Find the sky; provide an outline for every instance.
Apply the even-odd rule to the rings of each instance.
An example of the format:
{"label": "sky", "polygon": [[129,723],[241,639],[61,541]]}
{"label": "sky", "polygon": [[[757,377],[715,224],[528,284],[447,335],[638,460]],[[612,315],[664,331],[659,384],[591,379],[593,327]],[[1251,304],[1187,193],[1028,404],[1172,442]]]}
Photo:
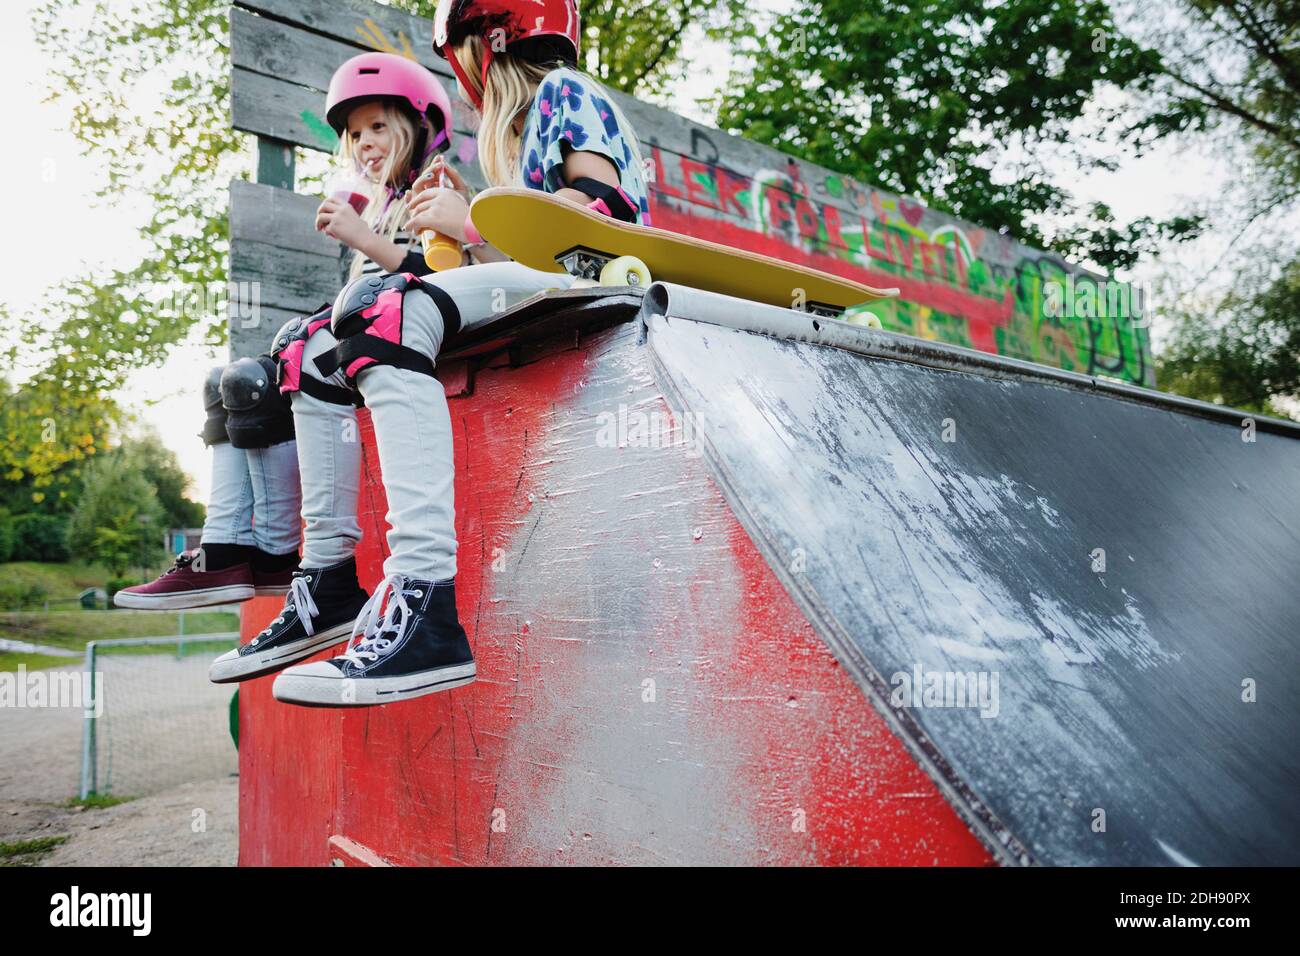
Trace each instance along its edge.
{"label": "sky", "polygon": [[[137,231],[147,219],[147,209],[99,206],[93,192],[102,179],[95,161],[67,131],[67,120],[60,106],[41,103],[46,89],[45,70],[27,12],[37,4],[31,0],[17,0],[7,11],[7,21],[18,26],[0,33],[0,88],[5,90],[12,137],[10,148],[0,151],[0,176],[10,185],[8,217],[23,230],[4,260],[0,298],[15,315],[38,303],[47,289],[62,282],[93,282],[113,267],[132,267],[147,250]],[[188,342],[177,346],[164,366],[136,374],[118,399],[127,408],[136,410],[143,422],[156,428],[193,480],[193,496],[206,502],[209,486],[209,456],[197,435],[204,419],[197,385],[210,367],[224,362],[224,352]],[[1078,195],[1084,200],[1105,199],[1123,222],[1139,215],[1164,216],[1182,208],[1188,199],[1214,194],[1232,173],[1218,159],[1169,146],[1123,163],[1115,173],[1093,173],[1074,184]],[[668,92],[668,106],[701,122],[709,122],[693,98],[715,88],[726,77],[726,53],[696,39],[686,48],[701,51],[686,81]],[[1192,270],[1210,268],[1226,237],[1213,236],[1190,252]],[[1128,278],[1142,283],[1147,275],[1141,270]],[[144,89],[135,104],[149,97]]]}

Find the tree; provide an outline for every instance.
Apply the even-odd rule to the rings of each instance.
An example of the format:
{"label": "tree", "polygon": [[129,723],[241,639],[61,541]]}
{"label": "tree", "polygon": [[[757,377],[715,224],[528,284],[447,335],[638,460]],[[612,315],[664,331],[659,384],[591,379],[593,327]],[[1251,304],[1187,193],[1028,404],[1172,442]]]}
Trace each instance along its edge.
{"label": "tree", "polygon": [[1277,402],[1278,397],[1300,395],[1300,260],[1292,260],[1279,277],[1247,276],[1241,287],[1228,293],[1221,305],[1227,319],[1221,322],[1206,322],[1204,316],[1189,312],[1181,313],[1171,341],[1158,358],[1157,375],[1165,388],[1193,398],[1226,404],[1257,413],[1285,416],[1288,411]]}
{"label": "tree", "polygon": [[693,26],[698,28],[704,37],[733,43],[753,33],[752,5],[739,0],[679,0],[675,2],[629,2],[625,0],[590,0],[581,4],[583,27],[583,67],[607,85],[627,93],[652,98],[668,82],[682,79],[689,59],[682,50]]}
{"label": "tree", "polygon": [[[78,487],[79,468],[104,444],[108,431],[120,419],[117,405],[78,374],[77,364],[63,353],[56,353],[18,388],[0,376],[0,502],[16,514],[32,510],[53,513],[69,511]],[[0,306],[0,318],[12,344],[0,355],[0,361],[6,369],[17,366],[20,347],[7,310]]]}
{"label": "tree", "polygon": [[[1139,24],[1162,57],[1162,71],[1152,84],[1142,113],[1127,135],[1141,144],[1171,137],[1209,145],[1233,162],[1238,176],[1216,205],[1215,217],[1233,237],[1217,269],[1233,281],[1209,308],[1172,307],[1165,311],[1173,330],[1157,361],[1158,381],[1166,388],[1192,397],[1229,404],[1251,411],[1281,415],[1289,410],[1281,399],[1300,397],[1300,244],[1296,240],[1293,219],[1300,204],[1300,3],[1290,0],[1169,0]],[[1252,232],[1259,238],[1241,245],[1238,241]]]}
{"label": "tree", "polygon": [[138,456],[119,451],[100,457],[86,468],[83,491],[69,521],[68,544],[74,555],[105,565],[116,577],[124,574],[128,567],[151,565],[160,556],[165,525],[164,512]]}
{"label": "tree", "polygon": [[165,526],[172,528],[190,528],[202,525],[205,512],[203,505],[188,498],[186,494],[190,484],[190,478],[181,468],[174,452],[163,444],[157,433],[151,430],[139,437],[127,440],[116,452],[133,457],[138,463],[145,478],[153,487],[162,510]]}
{"label": "tree", "polygon": [[[983,0],[825,0],[816,4],[799,4],[779,15],[734,73],[718,108],[719,126],[874,185],[921,198],[927,203],[1039,247],[1051,246],[1034,221],[1075,211],[1067,189],[1053,182],[1038,157],[1044,149],[1070,151],[1073,123],[1083,117],[1097,91],[1107,84],[1125,86],[1143,82],[1159,69],[1158,56],[1119,35],[1107,4],[1098,0],[1014,0],[993,6]],[[1104,222],[1107,210],[1092,210]]]}

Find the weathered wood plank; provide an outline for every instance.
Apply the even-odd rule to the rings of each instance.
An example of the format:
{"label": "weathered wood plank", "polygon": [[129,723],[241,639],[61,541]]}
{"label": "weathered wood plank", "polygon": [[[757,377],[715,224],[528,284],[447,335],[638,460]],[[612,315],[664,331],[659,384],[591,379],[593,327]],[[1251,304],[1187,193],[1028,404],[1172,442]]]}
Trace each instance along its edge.
{"label": "weathered wood plank", "polygon": [[232,240],[251,240],[322,256],[338,257],[341,243],[314,229],[314,216],[322,198],[318,196],[306,195],[242,180],[233,180],[230,186],[231,194],[230,233]]}
{"label": "weathered wood plank", "polygon": [[231,103],[233,128],[260,136],[283,140],[314,150],[332,152],[337,148],[337,137],[323,119],[324,98],[319,92],[235,67],[232,71]]}
{"label": "weathered wood plank", "polygon": [[[325,93],[241,67],[234,67],[231,78],[232,128],[259,136],[283,140],[311,150],[333,153],[338,149],[338,138],[325,119]],[[477,154],[472,132],[476,123],[467,108],[458,99],[453,101],[453,158],[468,168],[472,167],[476,179],[481,182],[482,177],[477,174]]]}
{"label": "weathered wood plank", "polygon": [[276,332],[289,320],[303,314],[303,312],[262,305],[258,308],[257,323],[248,325],[248,316],[240,314],[233,309],[228,317],[230,355],[232,360],[243,357],[254,356],[268,351],[272,339]]}
{"label": "weathered wood plank", "polygon": [[389,52],[408,55],[426,50],[432,55],[432,21],[398,9],[363,0],[236,0],[235,6],[303,27],[332,38]]}
{"label": "weathered wood plank", "polygon": [[[236,7],[231,10],[230,28],[232,65],[325,92],[336,68],[350,57],[375,49],[360,36],[341,39],[299,28],[290,23],[258,15]],[[415,60],[439,76],[450,93],[454,91],[455,79],[447,63],[428,46],[411,50]]]}
{"label": "weathered wood plank", "polygon": [[338,260],[332,257],[315,255],[250,240],[238,240],[231,243],[231,281],[256,283],[254,294],[261,305],[291,310],[313,310],[324,301],[333,299],[340,287]]}

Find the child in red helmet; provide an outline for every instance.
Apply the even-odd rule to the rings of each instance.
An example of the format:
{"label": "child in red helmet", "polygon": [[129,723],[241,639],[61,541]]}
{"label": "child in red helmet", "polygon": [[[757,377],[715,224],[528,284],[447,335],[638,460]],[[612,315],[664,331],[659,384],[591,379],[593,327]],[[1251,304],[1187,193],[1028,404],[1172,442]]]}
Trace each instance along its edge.
{"label": "child in red helmet", "polygon": [[[327,349],[325,336],[308,342],[304,374],[320,373],[321,385],[357,388],[371,412],[388,503],[389,549],[384,581],[356,622],[347,651],[331,660],[290,667],[277,677],[272,691],[279,700],[318,706],[368,705],[408,699],[466,684],[475,678],[475,663],[455,605],[456,544],[453,503],[453,444],[446,397],[432,370],[445,337],[482,322],[531,294],[573,282],[568,275],[533,270],[511,261],[477,236],[468,218],[469,190],[451,167],[435,157],[430,171],[451,185],[424,185],[412,201],[406,229],[414,234],[430,228],[464,242],[464,266],[421,279],[404,274],[364,277],[346,287],[335,302],[331,330],[337,345]],[[642,161],[634,133],[604,88],[577,69],[579,18],[574,0],[443,0],[435,21],[435,48],[452,63],[462,97],[482,113],[478,136],[480,164],[489,184],[533,187],[565,197],[625,221],[650,224]]]}

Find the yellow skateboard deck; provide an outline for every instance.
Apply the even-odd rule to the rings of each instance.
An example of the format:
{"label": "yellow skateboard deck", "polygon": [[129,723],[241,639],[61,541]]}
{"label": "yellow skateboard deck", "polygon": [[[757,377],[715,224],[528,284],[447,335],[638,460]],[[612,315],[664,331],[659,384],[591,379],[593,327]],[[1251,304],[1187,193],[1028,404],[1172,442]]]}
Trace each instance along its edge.
{"label": "yellow skateboard deck", "polygon": [[[631,256],[643,261],[651,278],[773,305],[835,315],[854,305],[899,294],[897,289],[879,289],[779,259],[656,228],[623,223],[565,199],[534,189],[494,187],[477,194],[471,206],[472,221],[486,241],[522,264],[545,272],[569,272],[584,279],[597,279],[604,265],[618,257]],[[614,284],[638,284],[636,274]]]}

